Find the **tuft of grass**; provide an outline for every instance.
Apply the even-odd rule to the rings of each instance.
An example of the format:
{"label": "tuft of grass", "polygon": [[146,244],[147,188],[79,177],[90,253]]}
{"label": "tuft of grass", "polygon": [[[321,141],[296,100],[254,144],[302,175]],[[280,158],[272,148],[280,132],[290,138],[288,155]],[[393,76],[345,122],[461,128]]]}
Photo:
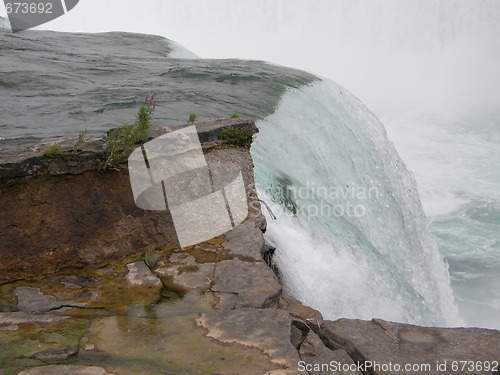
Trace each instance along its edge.
{"label": "tuft of grass", "polygon": [[57,158],[62,157],[62,152],[61,148],[59,144],[55,144],[51,146],[50,146],[44,151],[43,156],[50,159],[53,159]]}
{"label": "tuft of grass", "polygon": [[77,155],[79,148],[85,141],[85,137],[87,133],[87,129],[84,130],[84,131],[79,134],[77,139],[73,147],[73,155]]}
{"label": "tuft of grass", "polygon": [[101,165],[100,169],[104,171],[110,169],[117,169],[121,168],[126,160],[133,150],[136,144],[144,140],[141,136],[141,132],[135,124],[131,125],[125,125],[108,133],[106,140],[107,144],[106,157]]}
{"label": "tuft of grass", "polygon": [[222,140],[227,140],[229,144],[232,144],[241,147],[250,146],[253,140],[254,132],[248,130],[232,127],[228,127],[221,130],[218,135],[218,138]]}
{"label": "tuft of grass", "polygon": [[154,109],[149,103],[144,103],[139,109],[137,115],[136,128],[137,126],[137,135],[140,140],[146,140],[149,134],[150,123]]}
{"label": "tuft of grass", "polygon": [[192,124],[196,122],[197,120],[197,115],[195,114],[190,114],[188,118],[188,123]]}
{"label": "tuft of grass", "polygon": [[147,266],[152,270],[153,270],[158,266],[158,262],[161,257],[162,256],[154,251],[153,247],[149,246],[151,247],[148,247],[145,254],[145,258],[144,260]]}
{"label": "tuft of grass", "polygon": [[154,110],[156,106],[156,94],[152,94],[151,99],[147,96],[145,101],[138,110],[135,123],[131,125],[125,125],[108,133],[106,140],[107,144],[106,156],[100,166],[100,170],[117,169],[123,167],[124,163],[133,150],[135,145],[139,143],[147,140],[149,134],[150,122]]}
{"label": "tuft of grass", "polygon": [[209,290],[212,288],[216,281],[216,269],[217,265],[219,262],[219,253],[217,253],[217,256],[215,261],[213,270],[212,271],[211,277],[208,278],[210,285]]}
{"label": "tuft of grass", "polygon": [[233,119],[240,118],[240,115],[236,113],[235,113],[230,117]]}

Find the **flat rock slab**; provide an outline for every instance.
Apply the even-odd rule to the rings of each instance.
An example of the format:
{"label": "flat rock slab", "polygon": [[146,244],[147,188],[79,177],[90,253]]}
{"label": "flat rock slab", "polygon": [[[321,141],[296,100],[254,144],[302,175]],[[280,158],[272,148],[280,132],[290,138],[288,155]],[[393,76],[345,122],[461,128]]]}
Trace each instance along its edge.
{"label": "flat rock slab", "polygon": [[184,265],[197,265],[197,263],[194,257],[188,254],[184,253],[172,253],[169,258],[169,262]]}
{"label": "flat rock slab", "polygon": [[261,252],[265,244],[262,232],[263,231],[259,228],[262,224],[260,216],[258,219],[252,218],[247,220],[242,223],[229,232],[225,234],[227,241],[222,244],[223,248],[230,251],[230,254],[233,255],[258,261],[262,260]]}
{"label": "flat rock slab", "polygon": [[18,310],[22,312],[35,313],[46,312],[64,307],[85,307],[87,304],[70,301],[59,301],[53,296],[43,294],[39,288],[27,287],[16,287],[13,292],[16,296],[18,300]]}
{"label": "flat rock slab", "polygon": [[49,350],[33,355],[33,358],[37,359],[43,362],[49,362],[64,361],[78,353],[78,347],[63,347],[61,348],[49,349]]}
{"label": "flat rock slab", "polygon": [[194,257],[188,254],[182,253],[173,253],[168,261],[175,264],[169,267],[161,267],[156,269],[155,273],[161,276],[168,276],[173,278],[174,283],[188,290],[207,290],[211,285],[211,278],[214,272],[215,267],[215,263],[197,263]]}
{"label": "flat rock slab", "polygon": [[219,309],[252,308],[265,308],[275,306],[282,292],[282,288],[277,278],[269,267],[263,262],[246,262],[236,259],[218,262],[215,272],[215,282],[211,289],[221,301],[215,308]]}
{"label": "flat rock slab", "polygon": [[161,280],[153,274],[144,261],[138,261],[133,263],[127,264],[128,273],[125,277],[129,284],[140,287],[142,286],[159,287],[163,286]]}
{"label": "flat rock slab", "polygon": [[238,309],[236,310],[227,310],[204,313],[197,320],[198,325],[209,330],[208,336],[224,343],[235,343],[260,349],[268,355],[274,363],[289,369],[283,373],[290,374],[297,373],[297,365],[300,359],[297,351],[290,341],[291,320],[288,314],[276,309]]}
{"label": "flat rock slab", "polygon": [[[470,374],[492,374],[492,370],[484,371],[484,364],[499,360],[500,352],[500,331],[471,328],[434,328],[387,322],[379,319],[371,321],[341,319],[334,322],[325,322],[324,333],[333,343],[346,350],[351,357],[359,361],[368,361],[386,366],[372,369],[371,373],[378,374],[396,375],[401,373],[410,374],[447,375]],[[483,371],[469,371],[461,366],[460,361],[470,361],[483,364]],[[404,368],[405,365],[417,365],[415,368]],[[429,368],[418,367],[418,365],[428,365]],[[451,367],[454,360],[458,367]],[[404,370],[398,370],[397,365],[401,366]],[[387,367],[392,362],[392,368]]]}
{"label": "flat rock slab", "polygon": [[262,375],[269,371],[280,367],[271,361],[269,357],[257,348],[251,348],[240,345],[227,345],[211,338],[206,336],[206,330],[198,328],[193,322],[199,314],[154,319],[125,316],[113,316],[101,319],[93,320],[85,336],[82,340],[94,350],[93,354],[82,355],[78,360],[83,360],[103,357],[119,359],[121,364],[117,364],[116,370],[111,370],[120,375],[153,375],[174,374],[193,375],[198,374],[217,375]]}
{"label": "flat rock slab", "polygon": [[8,312],[4,313],[0,313],[0,326],[18,325],[23,324],[32,323],[45,324],[49,324],[62,321],[67,319],[70,317],[63,316],[59,316],[48,314],[33,314],[22,312]]}
{"label": "flat rock slab", "polygon": [[109,375],[113,373],[108,372],[101,367],[91,366],[67,366],[51,365],[47,366],[37,367],[22,371],[22,372],[17,375]]}
{"label": "flat rock slab", "polygon": [[196,290],[203,289],[205,290],[209,288],[211,283],[211,278],[213,274],[215,267],[215,263],[205,263],[196,265],[197,271],[193,272],[182,272],[182,267],[178,267],[178,272],[173,278],[174,282],[184,288],[192,290]]}

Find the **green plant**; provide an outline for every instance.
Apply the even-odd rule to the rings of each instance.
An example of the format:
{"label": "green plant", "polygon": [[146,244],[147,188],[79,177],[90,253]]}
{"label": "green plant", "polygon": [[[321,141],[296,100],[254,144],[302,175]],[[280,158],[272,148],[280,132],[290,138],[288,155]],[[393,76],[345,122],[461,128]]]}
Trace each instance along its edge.
{"label": "green plant", "polygon": [[218,139],[227,140],[229,144],[231,144],[242,147],[251,145],[253,138],[254,132],[249,130],[241,129],[233,127],[228,127],[221,130],[218,135]]}
{"label": "green plant", "polygon": [[50,146],[44,151],[43,156],[47,158],[52,159],[58,158],[62,156],[62,152],[61,148],[59,144],[55,144],[51,146]]}
{"label": "green plant", "polygon": [[146,96],[146,102],[142,104],[138,111],[136,124],[137,128],[137,134],[141,140],[146,140],[149,134],[150,122],[152,118],[153,113],[156,106],[155,97],[156,94],[153,94],[150,101],[148,103],[148,99]]}
{"label": "green plant", "polygon": [[188,119],[188,123],[192,124],[196,122],[197,118],[197,115],[195,114],[190,114]]}
{"label": "green plant", "polygon": [[210,285],[209,290],[212,288],[216,281],[216,268],[219,261],[219,254],[218,252],[216,258],[212,272],[211,277],[208,278],[209,282]]}
{"label": "green plant", "polygon": [[87,134],[87,129],[84,130],[84,131],[79,134],[75,143],[73,147],[73,155],[76,155],[78,152],[78,148],[84,143],[86,134]]}
{"label": "green plant", "polygon": [[145,262],[148,267],[152,270],[156,268],[158,266],[158,262],[161,257],[161,255],[155,252],[153,248],[151,246],[147,248],[145,255]]}
{"label": "green plant", "polygon": [[233,119],[240,118],[240,115],[236,113],[235,113],[230,117]]}
{"label": "green plant", "polygon": [[156,93],[151,96],[150,99],[148,95],[138,111],[136,122],[131,125],[125,125],[109,132],[106,139],[107,143],[106,156],[100,167],[101,170],[114,169],[119,169],[131,153],[137,143],[146,141],[149,133],[150,126],[150,122],[154,110],[156,106]]}
{"label": "green plant", "polygon": [[125,125],[117,129],[115,129],[109,132],[106,139],[107,144],[106,153],[106,157],[101,166],[100,170],[116,169],[120,168],[124,162],[133,150],[135,145],[142,140],[136,124],[133,125]]}

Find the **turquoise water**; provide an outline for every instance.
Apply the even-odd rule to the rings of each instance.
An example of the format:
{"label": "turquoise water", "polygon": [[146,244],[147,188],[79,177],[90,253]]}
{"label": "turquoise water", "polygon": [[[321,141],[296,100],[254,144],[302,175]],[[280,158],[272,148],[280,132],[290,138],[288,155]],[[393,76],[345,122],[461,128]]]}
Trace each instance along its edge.
{"label": "turquoise water", "polygon": [[445,256],[449,264],[453,290],[462,315],[470,326],[500,328],[500,295],[499,291],[500,279],[500,188],[500,169],[495,167],[500,159],[500,111],[471,111],[458,117],[454,116],[444,121],[434,116],[419,117],[409,120],[395,119],[386,121],[389,131],[399,148],[403,158],[410,161],[409,165],[415,173],[425,210],[431,221],[431,231],[438,241],[440,250]]}
{"label": "turquoise water", "polygon": [[283,275],[287,291],[305,303],[319,310],[330,320],[343,317],[369,319],[376,318],[433,326],[463,325],[454,302],[447,267],[430,232],[418,195],[416,183],[392,145],[388,142],[383,125],[360,101],[343,88],[329,81],[323,81],[299,90],[288,90],[276,112],[258,123],[261,130],[252,149],[256,170],[256,178],[262,196],[275,203],[272,208],[279,220],[274,221],[269,218],[267,239],[276,246],[275,260]]}

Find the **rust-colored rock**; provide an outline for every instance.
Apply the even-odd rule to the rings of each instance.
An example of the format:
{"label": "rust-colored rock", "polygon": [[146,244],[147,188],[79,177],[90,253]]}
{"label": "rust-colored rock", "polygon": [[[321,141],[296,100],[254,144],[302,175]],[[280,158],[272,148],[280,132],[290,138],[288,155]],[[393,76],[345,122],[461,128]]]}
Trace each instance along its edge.
{"label": "rust-colored rock", "polygon": [[[159,248],[174,248],[179,246],[172,219],[168,211],[145,211],[135,206],[127,170],[101,172],[97,170],[98,161],[103,157],[103,140],[92,141],[77,157],[69,155],[71,141],[62,141],[62,150],[66,152],[66,156],[58,159],[45,159],[41,147],[0,155],[0,284],[22,278],[34,278],[76,268],[96,268],[144,253],[148,246]],[[197,124],[208,164],[221,161],[234,164],[242,170],[249,201],[250,214],[257,212],[255,206],[256,196],[253,186],[253,165],[248,148],[227,146],[217,139],[217,130],[229,126],[257,130],[253,121],[242,119],[229,119]],[[175,128],[157,127],[152,130],[152,135],[157,136]]]}
{"label": "rust-colored rock", "polygon": [[112,171],[105,173],[94,171],[88,171],[79,175],[39,176],[1,186],[0,198],[2,203],[0,214],[0,283],[21,278],[31,278],[58,272],[65,269],[102,266],[117,259],[122,259],[142,252],[149,245],[174,247],[178,245],[171,218],[168,212],[154,212],[141,210],[135,206],[126,171]]}

